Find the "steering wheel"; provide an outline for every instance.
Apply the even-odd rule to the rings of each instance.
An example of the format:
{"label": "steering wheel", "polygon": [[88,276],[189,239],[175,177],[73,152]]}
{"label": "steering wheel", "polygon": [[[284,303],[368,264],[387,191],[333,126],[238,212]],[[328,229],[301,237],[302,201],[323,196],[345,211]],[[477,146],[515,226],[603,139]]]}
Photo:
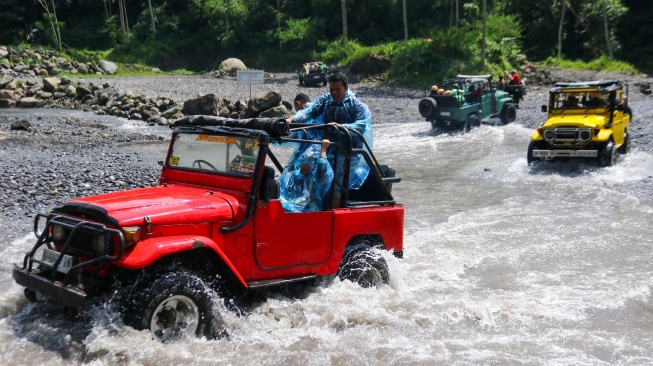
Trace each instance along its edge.
{"label": "steering wheel", "polygon": [[212,164],[205,160],[199,159],[193,162],[192,166],[195,167],[196,163],[198,168],[199,169],[203,169],[202,166],[202,164],[206,165],[215,171],[217,171],[219,170],[212,165]]}

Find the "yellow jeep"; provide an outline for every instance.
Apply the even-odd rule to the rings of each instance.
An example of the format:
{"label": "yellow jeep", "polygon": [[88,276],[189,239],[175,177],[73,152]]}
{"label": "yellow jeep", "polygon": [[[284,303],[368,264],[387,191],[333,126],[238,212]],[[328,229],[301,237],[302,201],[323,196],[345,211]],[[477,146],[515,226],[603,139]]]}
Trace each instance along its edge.
{"label": "yellow jeep", "polygon": [[558,82],[549,92],[549,105],[542,105],[542,111],[547,112],[547,120],[542,126],[532,133],[527,155],[528,165],[535,161],[566,160],[570,158],[584,158],[597,159],[600,166],[610,166],[616,163],[617,154],[627,154],[629,150],[629,135],[632,112],[627,103],[628,86],[614,80],[601,80],[585,82]]}

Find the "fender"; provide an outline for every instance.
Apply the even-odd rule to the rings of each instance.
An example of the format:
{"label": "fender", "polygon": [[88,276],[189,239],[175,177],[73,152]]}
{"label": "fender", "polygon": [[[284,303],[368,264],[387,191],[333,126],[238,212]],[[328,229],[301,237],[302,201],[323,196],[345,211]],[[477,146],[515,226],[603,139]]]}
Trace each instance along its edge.
{"label": "fender", "polygon": [[205,236],[187,235],[179,235],[181,236],[163,237],[159,237],[151,238],[139,241],[135,246],[133,250],[114,263],[119,266],[127,269],[136,270],[146,268],[156,261],[166,256],[203,247],[207,247],[213,250],[224,262],[245,288],[248,288],[247,284],[231,262],[219,246],[211,239]]}
{"label": "fender", "polygon": [[542,135],[537,131],[534,131],[531,135],[531,141],[543,141],[544,139]]}
{"label": "fender", "polygon": [[514,100],[512,98],[508,97],[503,98],[497,99],[497,109],[501,110],[501,108],[498,108],[499,107],[499,105],[500,103],[502,108],[505,103],[511,104],[514,104]]}
{"label": "fender", "polygon": [[595,140],[598,141],[603,142],[607,141],[611,138],[612,134],[612,130],[605,129],[601,129],[598,135],[596,135]]}

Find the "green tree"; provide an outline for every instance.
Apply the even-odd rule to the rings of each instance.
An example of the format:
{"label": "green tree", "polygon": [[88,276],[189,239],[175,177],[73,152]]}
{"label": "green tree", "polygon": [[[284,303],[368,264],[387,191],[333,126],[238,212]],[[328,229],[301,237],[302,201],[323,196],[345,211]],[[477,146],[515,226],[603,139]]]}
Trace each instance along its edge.
{"label": "green tree", "polygon": [[[584,30],[590,33],[587,39],[587,44],[589,48],[595,50],[595,54],[602,55],[606,54],[612,59],[614,55],[613,49],[620,46],[616,36],[616,26],[620,18],[627,12],[627,8],[622,4],[621,0],[596,0],[592,1],[582,2],[580,18],[589,25],[589,29]],[[602,38],[605,43],[601,45],[600,38]],[[595,37],[601,33],[602,37]]]}

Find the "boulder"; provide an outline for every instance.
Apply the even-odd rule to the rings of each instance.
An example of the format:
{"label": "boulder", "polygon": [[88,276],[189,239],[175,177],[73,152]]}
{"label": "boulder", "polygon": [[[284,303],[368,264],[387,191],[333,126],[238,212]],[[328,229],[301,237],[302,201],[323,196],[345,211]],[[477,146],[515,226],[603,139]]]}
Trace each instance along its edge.
{"label": "boulder", "polygon": [[248,113],[250,117],[256,117],[263,111],[279,105],[282,100],[282,98],[279,92],[275,90],[263,94],[259,94],[255,95],[249,100],[248,105]]}
{"label": "boulder", "polygon": [[76,89],[76,93],[79,98],[82,98],[88,95],[92,95],[92,91],[87,87],[83,85],[78,85]]}
{"label": "boulder", "polygon": [[285,106],[281,105],[279,105],[272,108],[268,109],[264,111],[259,114],[259,117],[269,118],[276,117],[283,117],[288,114],[288,111]]}
{"label": "boulder", "polygon": [[11,90],[0,90],[0,99],[12,99],[15,93],[15,91]]}
{"label": "boulder", "polygon": [[106,74],[114,74],[118,71],[118,66],[114,63],[110,61],[102,60],[99,63],[99,68]]}
{"label": "boulder", "polygon": [[43,88],[44,90],[54,92],[57,88],[60,85],[61,81],[59,78],[53,77],[46,77],[48,78],[43,78]]}
{"label": "boulder", "polygon": [[19,101],[19,107],[24,108],[32,108],[37,107],[44,104],[42,103],[45,103],[40,101],[34,97],[24,97],[26,98],[21,98]]}
{"label": "boulder", "polygon": [[13,78],[9,77],[2,77],[0,80],[0,89],[5,88],[6,85],[13,81]]}
{"label": "boulder", "polygon": [[21,121],[16,121],[12,123],[10,129],[13,130],[18,130],[29,131],[31,127],[31,124],[26,120],[19,120]]}
{"label": "boulder", "polygon": [[12,99],[0,99],[0,108],[12,108],[16,106],[16,101]]}
{"label": "boulder", "polygon": [[211,115],[215,116],[219,115],[220,106],[220,102],[218,98],[213,94],[208,94],[198,97],[200,98],[191,99],[184,102],[182,112],[187,115]]}
{"label": "boulder", "polygon": [[162,115],[164,118],[168,119],[172,119],[173,115],[174,115],[178,112],[182,113],[181,112],[183,108],[184,107],[180,104],[176,104],[171,107],[163,112]]}
{"label": "boulder", "polygon": [[227,73],[235,74],[237,70],[247,70],[247,68],[243,62],[239,59],[235,58],[229,58],[221,62],[218,69],[220,71],[229,72]]}

